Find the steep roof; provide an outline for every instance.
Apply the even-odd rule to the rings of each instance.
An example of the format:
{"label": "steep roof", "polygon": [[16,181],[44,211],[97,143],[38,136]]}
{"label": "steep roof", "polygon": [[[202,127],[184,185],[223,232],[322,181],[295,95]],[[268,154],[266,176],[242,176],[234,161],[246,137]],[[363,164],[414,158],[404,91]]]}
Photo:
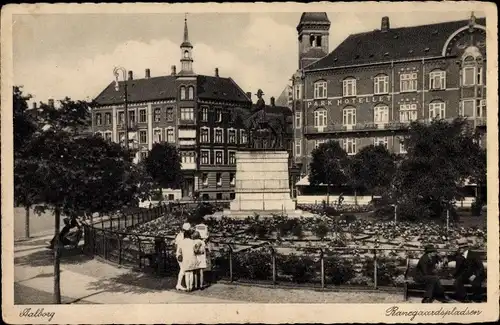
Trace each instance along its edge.
{"label": "steep roof", "polygon": [[[176,76],[162,76],[142,79],[127,80],[129,102],[144,102],[176,98],[176,83],[175,85]],[[197,75],[197,86],[198,98],[205,99],[250,103],[250,101],[244,92],[231,78],[227,78]],[[111,82],[95,99],[99,105],[106,105],[119,104],[123,103],[123,86],[124,82],[119,82],[120,88],[119,92],[115,90],[115,82]]]}
{"label": "steep roof", "polygon": [[[386,31],[376,30],[368,32],[351,35],[329,54],[323,58],[306,67],[305,70],[312,70],[329,68],[350,65],[366,64],[401,59],[408,59],[441,56],[442,50],[448,37],[460,28],[468,25],[469,20],[461,20],[427,25],[397,28],[392,28]],[[485,18],[477,18],[475,24],[485,25]]]}
{"label": "steep roof", "polygon": [[288,102],[289,98],[290,86],[286,86],[276,100],[275,103],[278,106],[288,106]]}
{"label": "steep roof", "polygon": [[297,31],[300,31],[304,25],[321,25],[330,26],[330,22],[326,13],[327,12],[304,12],[301,16],[299,23],[297,26]]}

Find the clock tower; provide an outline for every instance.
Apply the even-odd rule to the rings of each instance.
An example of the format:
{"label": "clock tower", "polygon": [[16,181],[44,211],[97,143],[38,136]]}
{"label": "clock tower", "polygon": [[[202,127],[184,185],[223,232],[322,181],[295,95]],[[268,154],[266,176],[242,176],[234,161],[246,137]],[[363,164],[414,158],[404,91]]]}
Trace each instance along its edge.
{"label": "clock tower", "polygon": [[180,74],[183,75],[189,75],[193,74],[193,62],[192,53],[193,47],[189,40],[188,31],[187,21],[187,17],[185,17],[184,31],[184,35],[182,44],[180,45],[181,51],[181,69]]}

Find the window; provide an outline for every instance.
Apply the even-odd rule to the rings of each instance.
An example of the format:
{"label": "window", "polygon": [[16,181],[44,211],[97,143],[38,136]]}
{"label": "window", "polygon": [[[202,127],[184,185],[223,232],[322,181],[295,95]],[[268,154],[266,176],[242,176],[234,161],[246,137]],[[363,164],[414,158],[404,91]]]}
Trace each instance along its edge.
{"label": "window", "polygon": [[234,200],[235,198],[235,194],[236,193],[232,192],[230,194],[230,200]]}
{"label": "window", "polygon": [[[216,193],[216,200],[222,200],[222,193]],[[217,185],[220,186],[222,185]]]}
{"label": "window", "polygon": [[216,165],[220,165],[224,164],[223,159],[223,151],[221,150],[215,150],[215,163]]}
{"label": "window", "polygon": [[181,100],[185,100],[186,98],[186,88],[183,86],[181,86],[180,89],[180,98]]}
{"label": "window", "polygon": [[375,137],[374,140],[374,145],[376,146],[381,145],[385,147],[387,150],[388,146],[388,138],[386,137]]}
{"label": "window", "polygon": [[407,152],[407,150],[403,142],[403,139],[400,139],[399,142],[399,153],[404,154],[408,153]]}
{"label": "window", "polygon": [[96,113],[95,117],[96,119],[96,125],[102,125],[102,117],[101,113]]}
{"label": "window", "polygon": [[161,122],[161,108],[155,108],[154,111],[154,121],[157,122]]}
{"label": "window", "polygon": [[147,131],[143,130],[140,130],[139,133],[139,142],[145,144],[143,143],[147,143]]}
{"label": "window", "polygon": [[173,113],[173,107],[168,107],[166,110],[166,120],[168,121],[172,121],[174,120]]}
{"label": "window", "polygon": [[468,66],[470,67],[464,67],[463,70],[463,85],[466,86],[471,86],[475,84],[476,72],[476,68],[474,67]]}
{"label": "window", "polygon": [[445,103],[443,102],[435,102],[429,104],[429,118],[432,119],[436,118],[437,119],[441,119],[445,118]]}
{"label": "window", "polygon": [[237,143],[236,142],[236,130],[232,129],[229,129],[228,132],[228,143],[233,144]]}
{"label": "window", "polygon": [[220,107],[218,107],[214,110],[216,110],[216,122],[222,122],[222,108]]}
{"label": "window", "polygon": [[301,152],[302,140],[300,139],[296,139],[295,144],[295,155],[296,157],[300,157],[301,156]]}
{"label": "window", "polygon": [[123,125],[125,122],[124,113],[125,112],[121,111],[119,112],[118,113],[118,125]]}
{"label": "window", "polygon": [[460,107],[459,114],[459,116],[473,116],[473,115],[475,111],[475,100],[473,99],[469,99],[465,100],[462,100]]}
{"label": "window", "polygon": [[129,110],[129,117],[128,115],[129,121],[129,126],[134,126],[136,121],[135,110],[131,110],[130,112]]}
{"label": "window", "polygon": [[171,143],[175,143],[175,138],[174,129],[172,128],[167,128],[166,131],[166,142]]}
{"label": "window", "polygon": [[200,130],[200,142],[205,143],[209,143],[210,141],[210,129],[207,127],[202,127]]}
{"label": "window", "polygon": [[102,132],[98,132],[100,131],[96,132],[95,131],[95,136],[100,137],[102,137]]}
{"label": "window", "polygon": [[432,71],[429,76],[430,78],[429,84],[431,90],[435,90],[444,89],[446,88],[446,72],[444,71],[438,70],[440,71]]}
{"label": "window", "polygon": [[[216,185],[218,186],[222,186],[222,177],[221,173],[216,173]],[[221,193],[216,194],[218,195]]]}
{"label": "window", "polygon": [[320,140],[315,140],[314,145],[314,149],[318,148],[320,145],[328,141],[325,139],[318,139]]}
{"label": "window", "polygon": [[343,96],[346,97],[352,96],[356,96],[356,79],[352,78],[348,78],[348,79],[343,80]]}
{"label": "window", "polygon": [[195,157],[194,152],[181,152],[181,162],[184,164],[192,164],[196,162],[194,161]]}
{"label": "window", "polygon": [[403,92],[408,92],[417,91],[417,73],[402,73],[400,76],[400,91]]}
{"label": "window", "polygon": [[295,126],[296,128],[300,128],[302,123],[301,120],[301,112],[295,112]]}
{"label": "window", "polygon": [[162,141],[162,130],[160,129],[154,129],[153,132],[154,142],[157,143],[161,143]]}
{"label": "window", "polygon": [[201,109],[201,121],[204,122],[208,122],[208,107],[206,106],[202,106]]}
{"label": "window", "polygon": [[389,108],[386,106],[378,106],[374,108],[374,123],[388,123],[389,121]]}
{"label": "window", "polygon": [[125,142],[125,132],[122,131],[118,133],[118,140],[119,142],[124,144]]}
{"label": "window", "polygon": [[147,122],[146,109],[140,109],[139,112],[139,122],[141,123],[145,123]]}
{"label": "window", "polygon": [[346,138],[348,139],[344,139],[344,149],[348,155],[352,155],[356,154],[356,139],[352,138]]}
{"label": "window", "polygon": [[315,111],[314,112],[314,126],[317,127],[325,127],[327,124],[327,111],[324,109],[319,109]]}
{"label": "window", "polygon": [[415,104],[401,104],[400,107],[400,122],[404,122],[404,123],[413,121],[417,120],[417,105]]}
{"label": "window", "polygon": [[204,186],[208,186],[208,173],[203,173],[201,179],[203,187]]}
{"label": "window", "polygon": [[188,99],[193,100],[194,98],[194,87],[190,86],[188,89]]}
{"label": "window", "polygon": [[230,184],[231,186],[235,186],[235,175],[234,173],[230,173]]}
{"label": "window", "polygon": [[478,85],[482,85],[483,83],[482,78],[483,80],[482,74],[483,76],[482,70],[483,72],[483,68],[482,67],[478,67],[477,70],[477,75],[476,84]]}
{"label": "window", "polygon": [[201,155],[200,164],[205,165],[209,165],[210,163],[210,151],[208,150],[201,150],[200,153]]}
{"label": "window", "polygon": [[300,85],[296,85],[295,88],[295,97],[296,95],[295,99],[301,99],[301,95],[300,91],[301,89],[301,85],[299,84]]}
{"label": "window", "polygon": [[108,131],[109,132],[105,132],[104,135],[105,140],[110,141],[112,141],[112,132]]}
{"label": "window", "polygon": [[217,143],[222,143],[224,142],[223,137],[223,129],[219,128],[215,129],[215,137],[214,142]]}
{"label": "window", "polygon": [[242,144],[246,144],[248,142],[248,138],[247,135],[246,130],[242,130],[244,129],[240,130],[240,143]]}
{"label": "window", "polygon": [[388,93],[389,85],[389,77],[385,75],[379,75],[374,78],[374,94],[384,94]]}
{"label": "window", "polygon": [[348,108],[344,108],[343,111],[343,125],[346,126],[351,126],[356,124],[356,109],[352,107]]}
{"label": "window", "polygon": [[314,83],[314,98],[317,99],[322,99],[327,98],[327,82],[325,81],[319,81]]}
{"label": "window", "polygon": [[112,117],[111,113],[105,113],[105,124],[110,125],[112,125]]}
{"label": "window", "polygon": [[228,154],[228,164],[233,165],[237,164],[236,163],[236,152],[234,151],[229,151]]}
{"label": "window", "polygon": [[210,199],[209,194],[205,193],[203,194],[202,195],[202,200],[206,201]]}
{"label": "window", "polygon": [[188,108],[184,107],[182,108],[181,109],[181,120],[186,121],[193,121],[194,119],[194,113],[193,108]]}
{"label": "window", "polygon": [[482,100],[477,100],[476,110],[476,114],[475,117],[486,117],[486,100],[484,99],[480,99]]}

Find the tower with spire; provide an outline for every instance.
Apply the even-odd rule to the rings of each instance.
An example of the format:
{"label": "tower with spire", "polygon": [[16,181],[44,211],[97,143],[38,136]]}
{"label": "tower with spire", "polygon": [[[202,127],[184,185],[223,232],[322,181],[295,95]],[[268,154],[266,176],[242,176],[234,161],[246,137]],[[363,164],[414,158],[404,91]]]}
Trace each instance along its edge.
{"label": "tower with spire", "polygon": [[181,50],[181,68],[180,75],[189,75],[193,74],[193,62],[192,53],[193,47],[189,39],[187,21],[187,15],[186,13],[184,23],[184,32],[183,41],[180,46]]}

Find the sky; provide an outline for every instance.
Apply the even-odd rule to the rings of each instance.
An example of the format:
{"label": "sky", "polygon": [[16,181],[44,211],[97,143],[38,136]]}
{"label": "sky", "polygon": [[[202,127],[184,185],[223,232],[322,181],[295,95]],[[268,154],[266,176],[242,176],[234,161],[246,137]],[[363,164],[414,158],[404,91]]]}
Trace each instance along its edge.
{"label": "sky", "polygon": [[[172,64],[176,65],[179,72],[181,52],[179,47],[183,37],[184,13],[94,14],[26,14],[13,16],[13,48],[14,84],[23,86],[25,92],[34,95],[33,100],[46,102],[50,98],[58,100],[67,96],[75,100],[95,98],[114,78],[112,71],[115,65],[134,71],[134,78],[144,78],[145,69],[150,68],[152,77],[170,74]],[[265,92],[264,98],[278,97],[297,68],[298,62],[297,26],[302,12],[253,12],[249,13],[193,13],[187,15],[190,41],[193,45],[194,73],[213,75],[216,67],[221,77],[232,77],[242,89],[254,93],[260,88]],[[389,16],[391,28],[436,23],[446,21],[467,19],[471,16],[469,11],[451,12],[396,12],[359,12],[327,12],[330,22],[330,52],[351,34],[379,29],[382,16]]]}

